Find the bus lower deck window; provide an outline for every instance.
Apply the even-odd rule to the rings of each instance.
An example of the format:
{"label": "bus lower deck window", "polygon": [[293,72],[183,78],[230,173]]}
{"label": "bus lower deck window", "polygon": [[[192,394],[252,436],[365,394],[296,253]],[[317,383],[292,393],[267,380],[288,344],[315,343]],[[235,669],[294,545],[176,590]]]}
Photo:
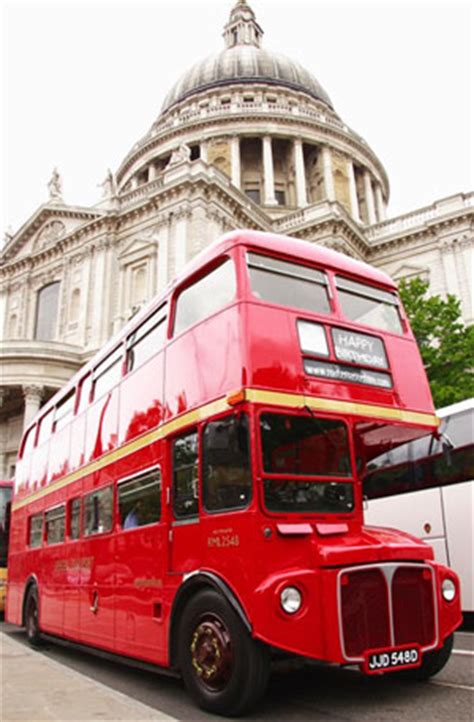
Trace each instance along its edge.
{"label": "bus lower deck window", "polygon": [[86,536],[108,532],[112,529],[113,515],[113,488],[110,486],[87,495],[84,500],[84,535]]}
{"label": "bus lower deck window", "polygon": [[131,479],[120,483],[118,489],[118,500],[121,528],[128,529],[147,525],[159,521],[161,516],[161,474],[158,468],[142,473]]}

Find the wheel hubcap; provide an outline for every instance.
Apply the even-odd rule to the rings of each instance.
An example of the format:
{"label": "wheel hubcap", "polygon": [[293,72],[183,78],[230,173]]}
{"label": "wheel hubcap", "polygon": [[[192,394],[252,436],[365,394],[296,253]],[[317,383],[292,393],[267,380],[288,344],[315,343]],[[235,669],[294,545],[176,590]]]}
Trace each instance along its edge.
{"label": "wheel hubcap", "polygon": [[205,687],[214,690],[222,690],[228,682],[232,673],[233,655],[230,634],[225,624],[216,615],[207,615],[200,621],[193,634],[190,648],[193,668],[198,678]]}

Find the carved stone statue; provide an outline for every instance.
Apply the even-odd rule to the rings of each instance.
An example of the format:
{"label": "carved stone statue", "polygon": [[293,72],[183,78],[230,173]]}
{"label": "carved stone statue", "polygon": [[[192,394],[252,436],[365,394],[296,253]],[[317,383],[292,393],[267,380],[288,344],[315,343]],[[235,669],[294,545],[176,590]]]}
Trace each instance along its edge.
{"label": "carved stone statue", "polygon": [[191,151],[188,145],[183,142],[179,147],[172,152],[171,158],[168,164],[168,167],[181,163],[189,161],[191,157]]}
{"label": "carved stone statue", "polygon": [[13,238],[14,234],[14,232],[12,227],[11,225],[5,230],[4,235],[4,245],[5,245]]}
{"label": "carved stone statue", "polygon": [[115,196],[117,191],[116,182],[114,175],[110,169],[108,168],[106,176],[104,180],[100,185],[103,189],[103,198],[109,198]]}
{"label": "carved stone statue", "polygon": [[56,202],[62,201],[62,181],[57,168],[54,168],[51,179],[48,183],[48,187],[50,196],[50,200]]}

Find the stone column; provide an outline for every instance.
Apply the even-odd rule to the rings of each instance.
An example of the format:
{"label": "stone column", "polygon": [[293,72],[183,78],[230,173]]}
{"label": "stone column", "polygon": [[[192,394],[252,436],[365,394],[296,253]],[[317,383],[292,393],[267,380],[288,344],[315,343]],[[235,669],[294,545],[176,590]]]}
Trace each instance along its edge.
{"label": "stone column", "polygon": [[[107,245],[103,239],[98,245],[92,258],[91,270],[93,279],[90,285],[90,300],[92,312],[89,320],[91,326],[89,344],[92,348],[99,348],[105,340],[102,333],[104,326],[104,316],[106,312],[106,294],[111,292],[108,282],[107,269]],[[120,312],[122,313],[124,309],[121,307]]]}
{"label": "stone column", "polygon": [[27,385],[22,387],[25,404],[24,412],[23,429],[25,430],[29,425],[38,412],[40,407],[44,389],[43,387],[34,385]]}
{"label": "stone column", "polygon": [[374,224],[376,221],[375,207],[374,200],[371,177],[370,172],[366,169],[364,172],[364,187],[366,204],[367,214],[367,220],[368,224]]}
{"label": "stone column", "polygon": [[294,162],[295,168],[296,196],[297,206],[299,209],[308,205],[307,197],[306,180],[304,158],[302,139],[295,139],[294,144]]}
{"label": "stone column", "polygon": [[8,330],[7,303],[7,291],[4,285],[3,287],[0,288],[0,342],[7,338],[8,334]]}
{"label": "stone column", "polygon": [[375,187],[375,201],[378,221],[384,221],[386,218],[385,207],[383,199],[382,191],[381,187],[378,182]]}
{"label": "stone column", "polygon": [[354,219],[358,222],[360,222],[359,204],[358,202],[357,191],[354,168],[353,163],[349,158],[347,164],[347,171],[349,182],[349,189],[351,209],[351,214]]}
{"label": "stone column", "polygon": [[329,146],[323,146],[322,155],[323,153],[323,171],[324,179],[325,195],[326,199],[331,201],[335,200],[335,194],[333,174],[332,163],[331,150]]}
{"label": "stone column", "polygon": [[231,140],[231,178],[232,184],[240,189],[241,185],[241,173],[240,150],[240,138],[237,136],[233,136]]}
{"label": "stone column", "polygon": [[204,162],[208,163],[208,141],[202,141],[200,144],[200,157]]}
{"label": "stone column", "polygon": [[184,212],[176,215],[174,219],[173,240],[175,258],[174,271],[174,275],[178,275],[182,270],[186,264],[187,260],[188,222],[188,214]]}
{"label": "stone column", "polygon": [[455,295],[461,299],[462,295],[460,290],[457,270],[455,260],[455,245],[451,239],[447,239],[441,243],[441,251],[442,261],[445,277],[445,289],[446,293],[450,293]]}
{"label": "stone column", "polygon": [[264,205],[277,205],[277,201],[275,196],[274,183],[274,169],[273,165],[272,142],[271,136],[263,136],[263,162],[264,184]]}
{"label": "stone column", "polygon": [[154,163],[151,163],[148,169],[148,182],[150,182],[155,179],[157,175],[157,171],[156,167]]}
{"label": "stone column", "polygon": [[169,228],[168,224],[164,223],[159,227],[158,236],[156,242],[157,243],[158,261],[157,271],[158,275],[157,282],[157,292],[160,293],[165,289],[169,279],[168,276],[168,236]]}

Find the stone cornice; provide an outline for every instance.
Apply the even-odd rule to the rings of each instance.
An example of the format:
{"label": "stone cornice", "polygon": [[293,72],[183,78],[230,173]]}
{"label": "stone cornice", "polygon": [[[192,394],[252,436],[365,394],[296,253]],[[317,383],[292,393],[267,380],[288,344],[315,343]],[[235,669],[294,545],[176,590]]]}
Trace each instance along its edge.
{"label": "stone cornice", "polygon": [[79,245],[83,246],[90,241],[96,249],[110,243],[110,239],[100,239],[100,233],[109,233],[114,230],[115,223],[114,216],[110,215],[99,215],[90,222],[71,231],[55,243],[30,255],[13,258],[11,262],[6,261],[0,268],[0,281],[8,278],[22,271],[31,272],[37,267],[64,256]]}
{"label": "stone cornice", "polygon": [[46,342],[31,340],[3,340],[0,358],[0,365],[9,362],[13,359],[38,360],[44,359],[51,361],[69,362],[75,365],[82,365],[85,361],[82,347],[50,341]]}
{"label": "stone cornice", "polygon": [[440,220],[453,219],[465,216],[471,216],[474,212],[474,192],[464,193],[438,200],[433,204],[373,225],[367,228],[366,233],[368,240],[374,244],[385,242],[393,237],[409,234],[412,230],[417,231]]}
{"label": "stone cornice", "polygon": [[315,232],[328,227],[328,224],[335,224],[339,229],[344,227],[345,232],[359,255],[365,258],[368,248],[364,228],[358,225],[339,201],[329,201],[325,200],[308,206],[284,217],[274,221],[272,228],[274,232],[286,234],[301,238],[305,238]]}
{"label": "stone cornice", "polygon": [[[151,196],[140,197],[135,205],[100,216],[70,232],[54,244],[31,255],[13,259],[0,267],[0,281],[7,281],[23,271],[29,274],[49,263],[63,262],[68,254],[79,251],[85,252],[84,244],[87,244],[88,253],[109,247],[113,243],[114,237],[124,226],[164,210],[162,205],[182,202],[200,194],[213,195],[226,205],[237,221],[237,225],[263,230],[271,230],[271,220],[261,208],[231,184],[227,176],[217,169],[198,161],[187,168],[170,183],[151,184]],[[170,207],[167,212],[176,211]]]}
{"label": "stone cornice", "polygon": [[[117,173],[117,179],[120,184],[126,181],[130,170],[137,162],[176,137],[182,137],[191,131],[195,133],[216,129],[232,124],[234,135],[236,131],[236,122],[244,121],[248,133],[252,122],[262,122],[279,126],[297,126],[298,134],[301,135],[301,127],[318,132],[322,137],[342,142],[341,151],[345,147],[356,151],[366,164],[370,165],[380,179],[384,187],[385,195],[388,195],[389,185],[387,174],[379,159],[364,140],[343,123],[332,118],[328,112],[324,113],[319,109],[306,112],[302,109],[292,112],[288,108],[274,109],[267,106],[249,108],[244,104],[237,109],[219,109],[204,116],[198,112],[183,120],[179,119],[160,130],[158,125],[156,135],[147,136],[134,146],[121,165]],[[193,103],[199,102],[199,96],[194,96]]]}
{"label": "stone cornice", "polygon": [[11,258],[13,253],[21,249],[25,244],[44,224],[48,218],[66,218],[81,219],[88,221],[98,218],[103,217],[105,213],[89,208],[74,206],[59,205],[48,203],[40,207],[21,227],[9,241],[2,250],[0,254],[0,266]]}
{"label": "stone cornice", "polygon": [[[390,220],[367,229],[369,256],[371,260],[382,254],[388,253],[393,249],[400,249],[407,246],[414,247],[415,243],[423,244],[436,242],[440,235],[450,232],[455,232],[458,227],[460,231],[466,231],[466,223],[471,227],[474,223],[474,193],[471,193],[440,201],[430,207]],[[380,235],[376,240],[372,231],[379,231],[385,228],[387,229],[387,236]],[[459,204],[453,203],[448,211],[446,201],[459,199]]]}

